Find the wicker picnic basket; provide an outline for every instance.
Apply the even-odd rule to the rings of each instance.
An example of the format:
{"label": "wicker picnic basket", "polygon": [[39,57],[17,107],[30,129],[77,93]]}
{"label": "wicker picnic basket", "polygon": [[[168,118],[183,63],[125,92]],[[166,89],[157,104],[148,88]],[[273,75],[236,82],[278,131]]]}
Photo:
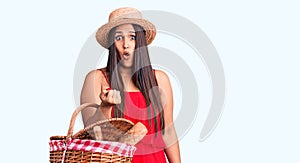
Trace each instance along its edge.
{"label": "wicker picnic basket", "polygon": [[[115,118],[99,121],[81,130],[75,134],[73,134],[73,131],[76,118],[80,111],[87,107],[98,107],[98,104],[87,103],[86,104],[80,105],[74,112],[71,118],[67,136],[51,136],[49,144],[50,146],[50,163],[79,163],[77,162],[86,163],[131,163],[132,158],[135,150],[135,146],[129,144],[123,143],[118,142],[119,138],[134,125],[131,121],[121,118]],[[102,131],[102,141],[95,140],[95,135],[92,129],[96,126],[100,126]]]}

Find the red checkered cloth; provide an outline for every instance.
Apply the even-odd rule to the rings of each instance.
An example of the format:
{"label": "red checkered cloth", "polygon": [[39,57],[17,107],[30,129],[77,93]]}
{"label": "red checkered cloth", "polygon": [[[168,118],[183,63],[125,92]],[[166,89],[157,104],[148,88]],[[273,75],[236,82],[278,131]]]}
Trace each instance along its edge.
{"label": "red checkered cloth", "polygon": [[133,155],[136,149],[136,147],[128,144],[118,142],[104,141],[87,140],[73,139],[69,139],[65,145],[65,140],[51,140],[49,143],[50,147],[50,151],[58,151],[71,150],[75,150],[93,152],[97,152],[115,154],[122,156],[129,157],[133,157]]}

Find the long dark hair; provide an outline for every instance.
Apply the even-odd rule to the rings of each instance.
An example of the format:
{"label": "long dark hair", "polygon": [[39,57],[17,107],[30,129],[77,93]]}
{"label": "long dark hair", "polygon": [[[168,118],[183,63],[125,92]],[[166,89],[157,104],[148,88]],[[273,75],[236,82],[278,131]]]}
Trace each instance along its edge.
{"label": "long dark hair", "polygon": [[[154,120],[155,130],[156,134],[159,130],[158,126],[164,134],[164,117],[162,104],[158,88],[158,84],[153,70],[151,64],[148,50],[145,37],[145,31],[140,25],[132,24],[135,30],[136,36],[136,45],[134,53],[134,57],[132,69],[133,74],[132,76],[132,80],[135,86],[140,90],[144,97],[146,102],[148,118],[150,126],[152,125],[152,120]],[[116,27],[110,31],[109,36],[109,42],[111,46],[109,48],[109,55],[106,70],[110,83],[111,88],[114,89],[120,90],[121,98],[121,104],[114,106],[114,117],[124,117],[124,84],[121,76],[118,69],[120,57],[114,43],[114,36]],[[160,126],[158,123],[158,117],[160,121]]]}

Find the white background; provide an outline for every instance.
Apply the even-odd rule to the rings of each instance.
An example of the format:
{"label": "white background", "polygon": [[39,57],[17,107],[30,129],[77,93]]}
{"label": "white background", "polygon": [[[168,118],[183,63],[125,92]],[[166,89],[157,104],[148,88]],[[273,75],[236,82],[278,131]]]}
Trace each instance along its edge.
{"label": "white background", "polygon": [[[154,0],[150,1],[123,1],[119,2],[97,0],[83,1],[40,1],[29,0],[25,1],[0,1],[0,8],[1,27],[0,34],[0,66],[1,82],[0,86],[1,108],[1,160],[8,162],[48,162],[49,151],[48,146],[49,137],[53,135],[66,135],[69,119],[76,105],[73,93],[73,77],[75,64],[81,48],[89,36],[101,25],[107,21],[108,14],[115,8],[126,6],[136,7],[141,10],[158,10],[171,12],[183,16],[198,25],[208,36],[216,48],[223,63],[226,79],[226,101],[223,114],[216,129],[208,139],[203,142],[198,141],[202,123],[206,115],[205,108],[199,112],[199,117],[186,136],[180,139],[181,152],[183,162],[197,162],[212,163],[227,162],[236,163],[269,162],[278,163],[284,162],[293,163],[300,162],[299,152],[300,148],[300,110],[299,98],[300,92],[299,62],[300,24],[299,20],[300,10],[300,4],[296,0],[274,1],[263,0],[241,1],[234,0],[226,1],[217,0],[205,1]],[[209,85],[207,74],[203,73],[204,84]],[[172,47],[172,40],[160,46]],[[205,99],[210,100],[201,92],[201,100]],[[161,45],[159,41],[153,44]],[[210,96],[209,91],[204,90]],[[210,102],[206,101],[203,106]]]}

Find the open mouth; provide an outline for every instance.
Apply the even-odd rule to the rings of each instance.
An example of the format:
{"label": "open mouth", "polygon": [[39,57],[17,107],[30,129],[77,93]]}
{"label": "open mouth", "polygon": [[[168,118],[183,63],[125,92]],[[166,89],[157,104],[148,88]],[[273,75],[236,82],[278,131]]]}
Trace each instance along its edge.
{"label": "open mouth", "polygon": [[129,58],[130,54],[128,52],[124,52],[126,53],[123,53],[123,55],[125,59]]}

